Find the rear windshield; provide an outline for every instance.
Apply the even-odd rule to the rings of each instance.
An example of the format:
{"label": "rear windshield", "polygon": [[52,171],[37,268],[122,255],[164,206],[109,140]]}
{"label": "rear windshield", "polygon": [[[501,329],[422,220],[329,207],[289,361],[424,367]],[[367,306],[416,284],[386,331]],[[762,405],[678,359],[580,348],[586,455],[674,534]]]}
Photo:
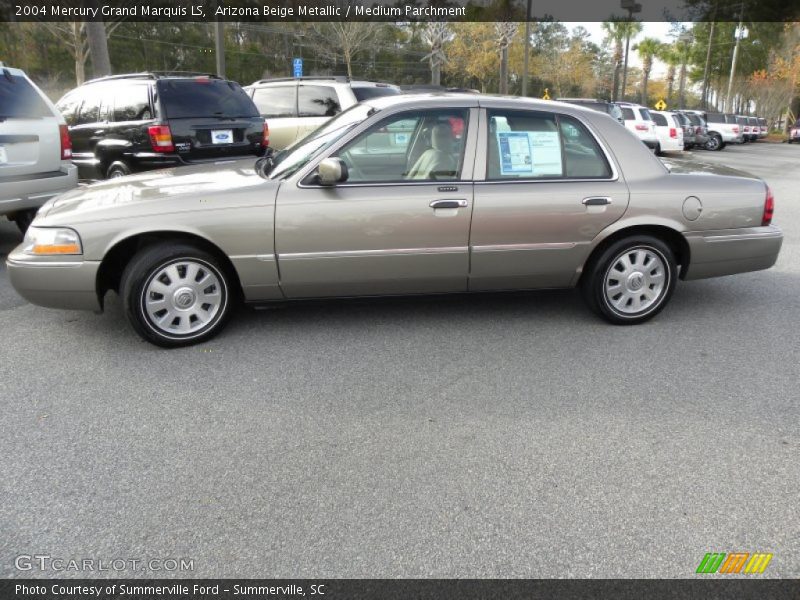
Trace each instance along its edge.
{"label": "rear windshield", "polygon": [[165,80],[158,81],[158,89],[161,101],[168,118],[225,117],[229,118],[258,117],[259,113],[254,103],[243,89],[237,83],[228,81],[204,78],[195,79]]}
{"label": "rear windshield", "polygon": [[643,120],[652,120],[651,114],[650,114],[649,110],[645,109],[639,109],[639,112]]}
{"label": "rear windshield", "polygon": [[374,87],[353,87],[352,90],[358,102],[360,102],[374,98],[387,96],[398,95],[402,92],[399,89],[391,87],[376,86]]}
{"label": "rear windshield", "polygon": [[729,124],[737,124],[738,122],[737,118],[735,115],[731,114],[725,114],[725,122]]}
{"label": "rear windshield", "polygon": [[750,117],[748,120],[751,125],[758,125],[759,123],[758,119],[754,117]]}
{"label": "rear windshield", "polygon": [[621,108],[614,104],[608,104],[608,113],[613,117],[618,120],[623,118]]}
{"label": "rear windshield", "polygon": [[725,123],[727,122],[724,114],[720,113],[707,113],[706,117],[707,123]]}
{"label": "rear windshield", "polygon": [[11,74],[8,70],[0,69],[0,118],[40,118],[53,115],[36,90],[25,77]]}
{"label": "rear windshield", "polygon": [[623,107],[621,109],[624,119],[625,120],[635,120],[635,117],[632,109]]}
{"label": "rear windshield", "polygon": [[655,123],[656,125],[661,126],[667,126],[668,124],[666,119],[664,115],[655,113],[653,114],[652,115],[652,119]]}

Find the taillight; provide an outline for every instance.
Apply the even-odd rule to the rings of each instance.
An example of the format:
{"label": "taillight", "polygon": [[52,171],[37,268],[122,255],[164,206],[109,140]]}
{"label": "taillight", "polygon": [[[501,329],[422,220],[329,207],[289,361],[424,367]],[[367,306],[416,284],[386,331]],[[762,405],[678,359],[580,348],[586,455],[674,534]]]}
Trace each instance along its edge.
{"label": "taillight", "polygon": [[636,130],[643,131],[648,131],[649,127],[647,125],[641,124],[636,124],[635,127]]}
{"label": "taillight", "polygon": [[169,126],[161,126],[157,125],[148,127],[148,131],[152,148],[154,152],[172,152],[175,150],[170,129]]}
{"label": "taillight", "polygon": [[267,122],[265,119],[263,126],[262,144],[261,145],[265,148],[269,146],[269,127]]}
{"label": "taillight", "polygon": [[733,133],[739,133],[739,128],[737,126],[733,126],[732,129]]}
{"label": "taillight", "polygon": [[695,129],[695,132],[698,134],[702,134],[702,128],[701,126],[697,126]]}
{"label": "taillight", "polygon": [[762,219],[762,226],[770,225],[773,217],[774,209],[774,197],[772,192],[769,186],[767,184],[766,189],[766,195],[763,214]]}
{"label": "taillight", "polygon": [[60,140],[60,144],[61,160],[71,160],[72,156],[72,148],[71,139],[70,139],[67,125],[59,125]]}
{"label": "taillight", "polygon": [[670,128],[669,132],[670,138],[677,138],[677,133],[676,128]]}

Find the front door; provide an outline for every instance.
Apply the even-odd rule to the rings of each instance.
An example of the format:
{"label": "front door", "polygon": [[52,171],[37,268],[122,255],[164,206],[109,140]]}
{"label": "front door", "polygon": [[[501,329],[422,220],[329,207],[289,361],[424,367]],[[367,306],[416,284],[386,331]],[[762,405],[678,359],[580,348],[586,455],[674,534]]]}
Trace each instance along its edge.
{"label": "front door", "polygon": [[469,265],[469,236],[473,191],[471,170],[476,132],[470,126],[470,108],[405,111],[383,118],[332,153],[348,166],[348,181],[326,188],[308,180],[300,184],[283,182],[278,194],[276,210],[276,248],[282,289],[287,297],[399,294],[466,291]]}

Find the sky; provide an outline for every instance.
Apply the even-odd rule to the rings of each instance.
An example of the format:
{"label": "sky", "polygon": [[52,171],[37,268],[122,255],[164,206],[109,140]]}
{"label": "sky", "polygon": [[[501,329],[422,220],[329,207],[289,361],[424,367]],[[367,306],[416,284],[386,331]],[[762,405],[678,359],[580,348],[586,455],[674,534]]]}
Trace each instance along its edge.
{"label": "sky", "polygon": [[[632,38],[631,45],[632,49],[636,41],[648,37],[653,37],[667,43],[675,39],[669,35],[672,23],[666,22],[643,22],[643,32],[636,38]],[[602,45],[605,35],[603,31],[601,22],[566,22],[563,24],[571,30],[578,26],[583,26],[589,33],[592,41],[599,45]],[[665,77],[666,71],[666,66],[660,61],[655,59],[653,69],[651,76],[657,78]],[[641,67],[641,62],[636,51],[630,50],[629,57],[629,65],[637,67]]]}

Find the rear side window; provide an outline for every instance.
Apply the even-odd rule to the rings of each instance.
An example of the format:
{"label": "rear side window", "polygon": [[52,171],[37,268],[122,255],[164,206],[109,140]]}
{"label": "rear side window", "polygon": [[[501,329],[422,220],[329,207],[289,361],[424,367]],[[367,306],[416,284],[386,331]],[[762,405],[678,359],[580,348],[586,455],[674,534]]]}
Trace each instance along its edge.
{"label": "rear side window", "polygon": [[736,124],[738,123],[737,118],[735,115],[729,114],[725,114],[725,123],[732,124]]}
{"label": "rear side window", "polygon": [[652,119],[650,112],[646,109],[639,109],[639,113],[640,113],[642,119],[647,121]]}
{"label": "rear side window", "polygon": [[52,116],[51,111],[42,99],[37,91],[25,77],[11,74],[8,70],[0,69],[0,118],[39,118]]}
{"label": "rear side window", "polygon": [[327,86],[319,86],[301,85],[298,90],[298,117],[331,117],[336,115],[341,112],[341,108],[336,91],[333,87]]}
{"label": "rear side window", "polygon": [[719,113],[707,113],[706,117],[707,123],[727,123],[726,119],[724,114]]}
{"label": "rear side window", "polygon": [[624,120],[635,120],[634,111],[630,108],[622,107],[621,109]]}
{"label": "rear side window", "polygon": [[152,119],[153,116],[149,100],[149,87],[146,85],[131,85],[119,87],[115,90],[113,116],[114,121],[135,121]]}
{"label": "rear side window", "polygon": [[666,119],[663,115],[654,113],[653,115],[652,113],[652,120],[659,126],[667,126],[668,124]]}
{"label": "rear side window", "polygon": [[293,85],[287,86],[279,86],[256,88],[254,92],[253,98],[258,110],[261,115],[268,118],[287,117],[293,117],[297,116],[297,86]]}
{"label": "rear side window", "polygon": [[549,113],[512,111],[492,111],[489,115],[489,134],[487,158],[487,179],[494,180],[580,178],[609,178],[611,171],[604,154],[591,134],[577,119],[564,115],[557,116]]}
{"label": "rear side window", "polygon": [[374,98],[388,96],[398,95],[401,93],[399,89],[387,86],[371,86],[369,87],[353,87],[352,90],[357,101],[360,102]]}
{"label": "rear side window", "polygon": [[206,78],[163,80],[157,82],[159,96],[167,118],[195,118],[204,117],[239,118],[258,117],[258,111],[247,93],[235,82]]}

